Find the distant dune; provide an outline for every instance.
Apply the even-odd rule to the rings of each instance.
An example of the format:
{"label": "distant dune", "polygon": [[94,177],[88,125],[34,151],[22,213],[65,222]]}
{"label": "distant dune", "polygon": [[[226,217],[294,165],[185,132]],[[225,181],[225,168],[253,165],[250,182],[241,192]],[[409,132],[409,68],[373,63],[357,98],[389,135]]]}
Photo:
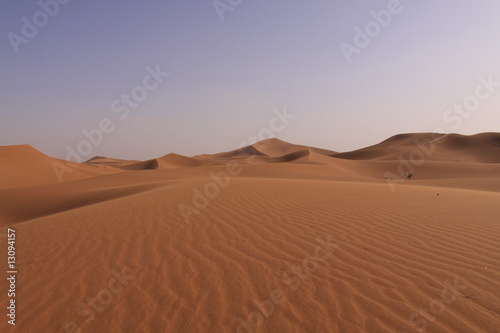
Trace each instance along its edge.
{"label": "distant dune", "polygon": [[[15,330],[19,332],[167,332],[428,332],[500,332],[500,226],[498,204],[500,197],[500,133],[472,135],[419,133],[397,135],[370,147],[343,153],[270,139],[227,152],[189,157],[172,153],[148,161],[123,160],[97,156],[82,164],[70,163],[46,156],[28,145],[0,147],[0,237],[7,227],[16,228],[18,272],[18,317]],[[53,168],[54,162],[73,169],[60,180]],[[4,319],[0,323],[0,332],[12,330]],[[8,288],[5,278],[0,291],[6,295]],[[403,175],[411,170],[414,176],[411,180]]]}
{"label": "distant dune", "polygon": [[184,156],[173,153],[169,154],[159,158],[137,163],[130,164],[126,166],[122,167],[122,169],[127,170],[142,170],[165,169],[182,168],[198,166],[205,163],[202,161],[197,159]]}
{"label": "distant dune", "polygon": [[232,160],[242,163],[273,163],[286,162],[329,164],[336,163],[336,159],[343,159],[363,161],[398,161],[400,157],[407,158],[411,156],[419,157],[420,153],[412,155],[414,151],[423,153],[427,161],[479,163],[500,163],[500,133],[485,133],[469,136],[454,134],[415,133],[396,135],[378,144],[354,151],[339,153],[331,150],[323,149],[288,143],[275,138],[264,140],[255,144],[231,151],[215,154],[207,154],[188,157],[172,153],[159,158],[142,162],[121,160],[102,157],[95,157],[85,163],[91,165],[104,165],[126,170],[165,169],[193,167],[205,165],[216,165]]}
{"label": "distant dune", "polygon": [[394,136],[376,145],[350,152],[335,154],[331,154],[332,157],[359,160],[398,160],[399,155],[408,156],[413,150],[422,151],[426,154],[426,159],[436,161],[449,161],[468,162],[491,163],[500,163],[500,133],[484,133],[471,136],[467,136],[455,134],[447,134],[423,133],[421,134],[403,134]]}
{"label": "distant dune", "polygon": [[329,150],[311,147],[300,145],[291,144],[280,140],[275,138],[272,139],[264,140],[252,145],[256,150],[268,156],[273,157],[279,157],[296,152],[304,150],[310,150],[310,151],[318,154],[329,155],[336,153]]}
{"label": "distant dune", "polygon": [[[252,145],[247,146],[228,152],[210,155],[199,155],[194,157],[202,158],[206,160],[216,161],[221,160],[241,160],[244,162],[256,162],[260,163],[275,162],[277,157],[285,157],[283,156],[306,150],[324,155],[335,154],[335,152],[333,151],[288,143],[278,139],[274,138],[261,141]],[[250,161],[249,158],[253,158]]]}
{"label": "distant dune", "polygon": [[139,161],[132,160],[132,161],[128,160],[116,159],[105,157],[99,156],[95,156],[89,160],[84,163],[90,165],[100,167],[104,167],[109,166],[117,168],[123,168],[132,164],[139,163]]}

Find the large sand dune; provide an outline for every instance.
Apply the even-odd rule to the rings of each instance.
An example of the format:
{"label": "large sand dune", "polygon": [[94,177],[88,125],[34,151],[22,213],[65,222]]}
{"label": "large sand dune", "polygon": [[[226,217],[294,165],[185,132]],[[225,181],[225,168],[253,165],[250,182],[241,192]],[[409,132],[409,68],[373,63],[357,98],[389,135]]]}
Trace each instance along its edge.
{"label": "large sand dune", "polygon": [[[487,133],[474,136],[414,134],[396,136],[377,145],[349,153],[344,153],[268,140],[226,153],[189,157],[173,154],[142,162],[99,157],[77,166],[78,177],[59,183],[46,168],[54,160],[27,146],[0,147],[0,170],[10,178],[2,180],[0,192],[0,232],[5,232],[7,226],[16,229],[18,254],[17,327],[9,327],[5,319],[0,322],[0,332],[246,332],[500,332],[500,230],[498,203],[500,199],[500,150],[498,133]],[[385,172],[398,173],[402,163],[400,156],[413,166],[414,179],[401,181],[391,187]],[[435,148],[421,163],[409,158],[418,147],[417,140]],[[8,285],[3,281],[0,292],[6,296]],[[6,272],[4,260],[0,266]]]}
{"label": "large sand dune", "polygon": [[61,182],[67,182],[94,177],[96,176],[110,174],[117,171],[107,168],[97,168],[82,164],[55,159],[47,156],[28,145],[21,145],[19,146],[4,146],[0,147],[0,172],[2,176],[0,179],[0,189],[4,188],[21,187],[51,184],[55,184]]}

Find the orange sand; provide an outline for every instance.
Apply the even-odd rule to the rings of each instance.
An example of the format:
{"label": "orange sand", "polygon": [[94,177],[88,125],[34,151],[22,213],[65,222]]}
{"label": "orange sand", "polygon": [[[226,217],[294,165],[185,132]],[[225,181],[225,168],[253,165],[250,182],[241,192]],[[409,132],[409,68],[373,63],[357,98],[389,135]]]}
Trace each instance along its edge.
{"label": "orange sand", "polygon": [[[346,153],[293,145],[273,138],[232,152],[191,157],[173,154],[143,162],[98,157],[83,164],[71,163],[72,171],[60,183],[51,166],[55,160],[28,146],[0,147],[0,232],[5,233],[8,226],[17,230],[18,307],[15,328],[8,324],[4,302],[0,332],[171,332],[419,332],[500,332],[500,209],[500,134],[487,133],[474,136],[415,134],[398,135],[372,147]],[[422,161],[407,161],[420,149],[415,139],[433,151]],[[399,160],[400,156],[414,167],[412,180],[403,179],[397,170],[408,171]],[[0,238],[3,257],[0,270],[6,272],[6,238]],[[9,287],[4,278],[0,290],[3,301]]]}

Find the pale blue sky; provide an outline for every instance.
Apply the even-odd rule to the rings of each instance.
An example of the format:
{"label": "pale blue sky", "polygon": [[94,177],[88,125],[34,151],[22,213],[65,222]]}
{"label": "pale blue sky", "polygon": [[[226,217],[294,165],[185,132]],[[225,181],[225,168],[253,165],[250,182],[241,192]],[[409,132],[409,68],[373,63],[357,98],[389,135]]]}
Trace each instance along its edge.
{"label": "pale blue sky", "polygon": [[[359,148],[376,143],[398,133],[431,131],[441,126],[445,131],[467,134],[500,130],[500,88],[455,130],[442,119],[446,109],[474,94],[480,76],[491,76],[500,82],[500,4],[497,0],[467,1],[401,0],[400,11],[348,64],[338,44],[343,42],[354,44],[354,26],[364,29],[366,24],[374,19],[370,12],[386,9],[390,1],[364,1],[244,0],[221,20],[210,0],[174,1],[72,1],[60,7],[58,12],[25,44],[19,44],[17,55],[7,35],[12,32],[22,37],[23,16],[33,23],[33,16],[42,9],[35,0],[9,0],[0,2],[0,145],[29,144],[51,156],[65,158],[67,145],[75,148],[86,137],[80,132],[97,127],[102,118],[110,118],[115,126],[85,159],[98,155],[122,158],[146,159],[174,152],[187,155],[225,151],[237,148],[248,136],[256,136],[274,118],[273,109],[287,108],[288,112],[297,116],[276,136],[285,141],[343,151]],[[147,66],[157,66],[169,74],[123,121],[111,109],[112,102],[142,83]]]}

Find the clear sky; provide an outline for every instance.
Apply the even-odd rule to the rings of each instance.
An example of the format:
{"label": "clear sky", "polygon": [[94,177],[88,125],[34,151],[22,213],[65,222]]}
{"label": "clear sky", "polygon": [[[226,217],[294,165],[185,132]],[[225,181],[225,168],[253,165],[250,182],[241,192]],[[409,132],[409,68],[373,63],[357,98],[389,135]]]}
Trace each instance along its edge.
{"label": "clear sky", "polygon": [[[475,94],[480,76],[500,83],[500,2],[496,0],[467,1],[447,0],[401,0],[398,6],[394,1],[342,0],[217,0],[217,11],[212,0],[193,0],[189,1],[75,0],[55,6],[55,0],[21,0],[0,1],[0,145],[29,144],[50,156],[65,158],[68,146],[76,149],[85,137],[81,131],[97,128],[103,119],[110,119],[101,141],[98,135],[86,159],[96,155],[124,158],[147,159],[175,152],[186,155],[234,150],[250,136],[271,133],[285,141],[342,151],[352,150],[376,143],[398,133],[432,131],[436,128],[466,134],[500,130],[500,87],[481,101],[476,110],[451,123],[443,120],[447,109]],[[273,109],[296,115],[284,127],[274,120]],[[160,72],[169,72],[157,81],[147,75],[159,65]],[[139,103],[125,104],[121,94],[130,95],[134,91]],[[340,45],[358,48],[347,59]],[[355,38],[355,26],[373,35]],[[370,11],[381,12],[378,24]],[[144,89],[144,77],[150,90]]]}

